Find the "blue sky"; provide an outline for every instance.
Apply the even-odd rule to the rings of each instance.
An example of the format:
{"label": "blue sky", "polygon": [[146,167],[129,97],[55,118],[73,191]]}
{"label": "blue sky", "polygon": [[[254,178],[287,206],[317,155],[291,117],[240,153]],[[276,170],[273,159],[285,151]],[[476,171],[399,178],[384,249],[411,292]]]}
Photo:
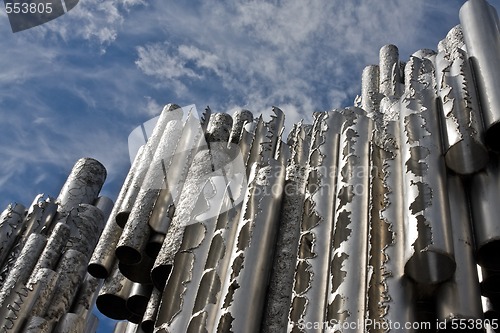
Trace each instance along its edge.
{"label": "blue sky", "polygon": [[[56,196],[74,162],[81,157],[88,156],[100,160],[108,169],[108,179],[102,193],[114,199],[130,165],[127,144],[128,135],[137,126],[158,114],[164,104],[171,102],[181,105],[196,104],[198,111],[209,105],[214,112],[229,112],[238,106],[267,114],[274,104],[286,113],[288,125],[302,118],[310,120],[313,112],[351,105],[360,88],[360,77],[364,66],[378,62],[378,48],[389,43],[396,44],[404,61],[416,50],[422,48],[436,49],[437,44],[458,21],[458,11],[464,1],[406,0],[303,1],[204,1],[82,0],[73,10],[59,18],[39,27],[13,34],[4,11],[0,11],[0,165],[0,207],[14,201],[28,205],[38,192]],[[500,0],[489,2],[500,9]],[[103,326],[101,333],[110,331]]]}

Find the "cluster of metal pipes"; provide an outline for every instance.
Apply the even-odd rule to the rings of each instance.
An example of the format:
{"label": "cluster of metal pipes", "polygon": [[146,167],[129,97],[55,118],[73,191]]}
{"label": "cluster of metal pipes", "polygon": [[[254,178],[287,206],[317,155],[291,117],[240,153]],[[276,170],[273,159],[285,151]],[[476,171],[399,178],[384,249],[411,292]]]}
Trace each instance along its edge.
{"label": "cluster of metal pipes", "polygon": [[13,333],[21,332],[40,333],[50,332],[61,333],[79,332],[84,333],[95,333],[99,321],[91,311],[102,282],[87,273],[87,266],[113,205],[111,199],[98,196],[106,177],[106,171],[102,164],[93,159],[86,158],[78,160],[56,199],[39,194],[27,210],[23,205],[14,203],[9,205],[0,215],[0,332]]}
{"label": "cluster of metal pipes", "polygon": [[418,50],[403,64],[394,45],[381,47],[379,64],[364,68],[361,94],[353,107],[315,113],[312,126],[299,121],[284,138],[284,113],[275,107],[269,122],[243,109],[232,116],[207,110],[199,120],[189,109],[166,105],[147,141],[138,152],[112,209],[110,199],[96,199],[105,176],[104,168],[92,159],[79,160],[56,201],[37,198],[28,212],[21,205],[10,205],[0,219],[1,307],[2,332],[95,332],[95,319],[89,311],[94,301],[100,313],[119,321],[114,332],[346,332],[443,331],[464,328],[477,332],[492,331],[499,324],[500,266],[500,222],[500,44],[499,20],[495,10],[484,0],[467,0],[460,12],[460,26],[453,28],[437,47],[438,51]]}
{"label": "cluster of metal pipes", "polygon": [[381,48],[379,65],[369,66],[363,71],[361,95],[350,108],[314,113],[314,124],[297,123],[284,139],[284,113],[276,107],[269,122],[243,109],[231,115],[207,111],[201,120],[172,104],[164,109],[149,140],[137,155],[88,267],[93,276],[106,279],[96,302],[100,312],[114,319],[130,321],[118,323],[115,332],[386,332],[400,328],[407,332],[419,331],[417,323],[429,322],[431,330],[453,329],[463,318],[471,331],[481,331],[498,316],[495,308],[500,265],[495,256],[500,253],[500,173],[497,153],[500,149],[500,39],[497,12],[484,0],[469,0],[460,11],[461,26],[454,27],[438,46],[438,51],[418,50],[406,63],[400,62],[397,48],[391,44]]}

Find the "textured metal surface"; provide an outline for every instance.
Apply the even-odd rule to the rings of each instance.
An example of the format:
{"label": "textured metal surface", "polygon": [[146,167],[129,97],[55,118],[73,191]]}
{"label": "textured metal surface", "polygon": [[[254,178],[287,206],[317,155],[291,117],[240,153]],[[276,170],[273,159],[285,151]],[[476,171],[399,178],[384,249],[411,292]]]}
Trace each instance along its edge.
{"label": "textured metal surface", "polygon": [[131,314],[126,305],[126,301],[129,295],[134,283],[123,276],[118,268],[118,264],[116,263],[109,277],[105,280],[103,285],[96,300],[96,305],[101,313],[110,318],[117,320],[125,320],[129,318]]}
{"label": "textured metal surface", "polygon": [[472,74],[469,64],[467,53],[459,48],[460,43],[457,38],[459,27],[456,27],[456,32],[446,39],[446,51],[441,51],[436,58],[437,86],[440,98],[444,122],[445,132],[443,136],[445,148],[445,160],[448,167],[459,174],[472,174],[484,168],[488,160],[488,152],[483,143],[484,132]]}
{"label": "textured metal surface", "polygon": [[467,2],[461,7],[459,15],[463,30],[466,47],[473,67],[475,79],[477,85],[486,133],[485,140],[487,145],[492,149],[498,151],[500,150],[500,62],[500,34],[498,26],[498,16],[495,9],[488,4],[485,0],[472,0]]}
{"label": "textured metal surface", "polygon": [[402,105],[401,110],[400,125],[402,140],[405,144],[402,154],[404,182],[404,200],[407,261],[405,268],[406,274],[419,283],[429,284],[442,282],[450,278],[453,274],[456,267],[453,256],[453,246],[446,185],[446,173],[442,150],[441,138],[436,105],[436,93],[435,72],[432,60],[434,54],[427,50],[421,50],[415,54],[421,57],[412,56],[406,65],[405,74],[406,89],[401,101]]}
{"label": "textured metal surface", "polygon": [[[456,324],[460,319],[475,320],[484,320],[481,302],[481,295],[476,265],[474,258],[473,237],[467,199],[462,180],[457,176],[451,174],[448,178],[448,187],[455,257],[457,262],[456,272],[450,280],[443,283],[438,289],[436,295],[436,307],[438,320],[448,322],[448,328],[452,330],[454,319]],[[475,327],[468,332],[482,332],[481,327]]]}
{"label": "textured metal surface", "polygon": [[0,268],[10,252],[22,230],[23,226],[23,222],[25,214],[25,208],[23,205],[16,203],[12,203],[1,213],[0,218]]}
{"label": "textured metal surface", "polygon": [[253,116],[252,112],[248,110],[243,109],[241,110],[235,111],[233,114],[233,125],[231,131],[229,142],[233,143],[234,144],[239,144],[243,129],[246,123],[251,123],[253,120]]}
{"label": "textured metal surface", "polygon": [[497,156],[492,154],[490,157],[490,161],[486,169],[473,176],[470,186],[470,198],[474,229],[476,252],[476,257],[479,264],[484,268],[491,269],[500,270],[500,263],[497,259],[497,254],[500,250],[500,225],[498,222],[498,217],[500,213],[500,206],[493,198],[500,198],[500,164]]}
{"label": "textured metal surface", "polygon": [[336,186],[338,157],[339,135],[343,119],[342,113],[336,111],[317,114],[313,125],[311,146],[307,168],[307,184],[305,190],[305,198],[298,247],[298,253],[289,318],[288,331],[297,332],[301,321],[310,322],[323,322],[327,307],[327,297],[325,293],[328,289],[331,242],[333,228]]}
{"label": "textured metal surface", "polygon": [[398,93],[400,83],[399,72],[399,52],[398,48],[394,45],[389,44],[382,47],[379,52],[379,93],[382,94],[381,98],[385,97],[396,96],[401,96]]}

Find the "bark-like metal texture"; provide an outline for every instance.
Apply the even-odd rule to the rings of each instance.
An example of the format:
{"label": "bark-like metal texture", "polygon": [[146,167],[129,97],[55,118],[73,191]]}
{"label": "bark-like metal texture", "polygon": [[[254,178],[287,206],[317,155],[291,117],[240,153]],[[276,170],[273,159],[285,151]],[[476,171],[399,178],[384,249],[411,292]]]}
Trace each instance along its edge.
{"label": "bark-like metal texture", "polygon": [[154,329],[154,324],[156,320],[157,315],[159,306],[160,305],[162,292],[154,287],[153,289],[147,305],[141,324],[142,330],[146,333],[152,333]]}
{"label": "bark-like metal texture", "polygon": [[158,198],[160,191],[168,185],[168,178],[166,172],[170,167],[175,156],[175,150],[181,137],[182,132],[181,121],[173,120],[168,122],[165,127],[158,145],[152,156],[148,170],[144,178],[140,189],[136,199],[133,205],[126,225],[118,243],[116,249],[116,256],[122,262],[128,264],[135,264],[140,262],[142,257],[150,235],[150,227],[148,223],[153,208]]}
{"label": "bark-like metal texture", "polygon": [[396,78],[394,75],[395,68],[399,69],[399,52],[398,48],[394,45],[389,44],[382,47],[379,52],[379,93],[384,97],[395,96],[399,96],[397,92],[398,90],[398,85],[400,84],[399,75]]}
{"label": "bark-like metal texture", "polygon": [[53,326],[53,322],[51,322],[41,317],[34,316],[30,316],[27,320],[25,325],[24,328],[24,333],[48,333],[52,332]]}
{"label": "bark-like metal texture", "polygon": [[69,311],[79,287],[85,276],[86,270],[86,265],[88,261],[87,255],[81,252],[72,249],[68,249],[61,258],[55,271],[60,275],[51,301],[45,315],[45,319],[58,321],[63,315]]}
{"label": "bark-like metal texture", "polygon": [[235,144],[239,144],[243,129],[246,123],[250,123],[253,122],[253,115],[251,111],[243,109],[234,112],[232,118],[233,116],[233,125],[231,131],[229,142]]}
{"label": "bark-like metal texture", "polygon": [[86,204],[81,204],[73,209],[72,209],[67,218],[67,223],[70,227],[71,230],[68,242],[66,244],[66,250],[71,249],[83,253],[87,258],[87,263],[90,258],[98,241],[105,224],[104,216],[101,210],[92,205]]}
{"label": "bark-like metal texture", "polygon": [[66,216],[69,212],[80,204],[92,204],[97,198],[106,178],[106,169],[101,163],[94,159],[90,158],[82,158],[76,162],[60,192],[57,198],[58,210],[60,217]]}
{"label": "bark-like metal texture", "polygon": [[489,269],[500,270],[500,263],[497,256],[500,250],[500,225],[498,222],[498,217],[500,213],[500,206],[497,201],[492,198],[500,198],[500,165],[498,157],[491,153],[489,163],[486,169],[473,176],[470,185],[470,201],[472,213],[474,230],[476,253],[476,257],[478,264],[485,268]]}
{"label": "bark-like metal texture", "polygon": [[[461,49],[448,47],[446,51],[439,52],[436,59],[437,86],[440,98],[445,130],[444,135],[445,160],[448,167],[459,174],[472,174],[485,167],[488,160],[488,152],[483,142],[484,132],[472,74],[469,64],[467,53]],[[452,45],[457,44],[450,42]]]}
{"label": "bark-like metal texture", "polygon": [[[16,241],[17,237],[19,237],[22,231],[23,227],[23,221],[26,213],[26,209],[23,205],[16,203],[12,203],[1,213],[0,218],[0,268],[6,259]],[[0,283],[1,286],[1,280]]]}
{"label": "bark-like metal texture", "polygon": [[299,124],[295,125],[287,143],[291,147],[292,153],[287,165],[280,220],[280,225],[277,238],[275,253],[269,286],[265,311],[261,331],[267,333],[285,331],[287,324],[293,286],[298,249],[297,245],[299,241],[305,195],[307,168],[306,164],[310,146],[312,127]]}
{"label": "bark-like metal texture", "polygon": [[[366,322],[371,332],[381,333],[398,331],[391,328],[394,323],[410,323],[415,321],[413,286],[411,282],[404,274],[404,239],[403,204],[401,199],[404,195],[402,186],[403,182],[400,130],[399,120],[400,106],[399,98],[386,98],[381,101],[382,124],[377,124],[377,129],[371,154],[372,160],[370,173],[371,177],[370,232],[369,236],[368,269],[370,273],[368,277],[367,312]],[[416,332],[412,328],[406,332]]]}
{"label": "bark-like metal texture", "polygon": [[[328,320],[333,320],[340,325],[345,322],[350,323],[364,322],[366,308],[365,301],[367,290],[366,284],[368,243],[370,187],[370,165],[371,145],[373,133],[373,122],[363,110],[353,108],[344,111],[344,122],[341,129],[339,150],[338,171],[338,178],[336,187],[335,224],[331,246],[330,269],[328,282],[329,286],[327,314]],[[362,331],[362,327],[352,331]],[[334,325],[334,330],[341,329]]]}
{"label": "bark-like metal texture", "polygon": [[367,114],[371,116],[379,113],[380,101],[383,96],[379,93],[380,70],[378,65],[372,65],[365,67],[362,74],[361,97],[361,108],[367,112]]}
{"label": "bark-like metal texture", "polygon": [[[232,263],[223,283],[222,291],[224,302],[218,316],[217,331],[222,332],[231,332],[235,330],[242,332],[254,332],[259,331],[265,302],[266,289],[273,258],[273,249],[278,227],[277,219],[281,202],[285,176],[285,167],[275,160],[269,160],[268,164],[261,166],[255,163],[243,207],[242,214],[238,223],[237,240],[234,244],[231,253]],[[256,276],[255,272],[261,273]]]}
{"label": "bark-like metal texture", "polygon": [[210,120],[207,127],[205,136],[207,142],[218,142],[222,141],[224,142],[228,142],[230,137],[233,124],[233,118],[229,114],[223,113],[215,113],[211,115]]}
{"label": "bark-like metal texture", "polygon": [[289,317],[288,332],[306,332],[300,328],[300,322],[324,322],[327,309],[327,297],[326,292],[329,286],[329,273],[331,245],[331,238],[333,234],[335,200],[338,158],[339,135],[343,120],[343,114],[337,110],[316,114],[313,126],[310,152],[306,172],[305,200],[303,206],[303,215],[300,227],[300,233],[298,247],[298,254]]}
{"label": "bark-like metal texture", "polygon": [[487,145],[492,149],[496,151],[500,151],[500,56],[500,32],[498,26],[498,16],[496,10],[484,0],[470,0],[465,3],[460,10],[459,16],[469,57],[473,66],[475,81],[477,85],[486,133],[485,140]]}
{"label": "bark-like metal texture", "polygon": [[421,50],[407,62],[405,71],[406,89],[401,101],[402,105],[401,110],[400,125],[402,140],[405,144],[402,154],[404,181],[404,207],[407,261],[405,268],[406,274],[419,283],[428,284],[435,284],[449,279],[453,274],[456,266],[453,255],[453,245],[446,184],[446,172],[442,150],[441,136],[436,105],[436,87],[434,66],[432,62],[433,54],[426,50]]}
{"label": "bark-like metal texture", "polygon": [[[448,330],[451,330],[461,319],[472,320],[476,322],[484,319],[481,302],[481,296],[476,265],[474,258],[473,237],[467,199],[464,187],[460,178],[455,175],[449,175],[447,185],[449,197],[452,227],[454,250],[457,266],[454,276],[448,281],[439,286],[436,295],[436,304],[437,316],[439,321],[446,321]],[[482,327],[472,327],[467,331],[472,332],[483,332]]]}
{"label": "bark-like metal texture", "polygon": [[12,291],[15,289],[16,285],[27,283],[39,257],[42,252],[47,241],[47,239],[44,235],[38,234],[32,234],[29,238],[27,242],[9,273],[0,291],[0,307],[5,306],[4,302]]}
{"label": "bark-like metal texture", "polygon": [[36,275],[32,276],[30,280],[26,286],[32,290],[35,284],[39,284],[41,289],[40,294],[35,303],[31,311],[30,315],[33,316],[43,317],[44,316],[49,305],[54,292],[59,278],[59,274],[52,269],[44,268],[40,268],[36,273]]}

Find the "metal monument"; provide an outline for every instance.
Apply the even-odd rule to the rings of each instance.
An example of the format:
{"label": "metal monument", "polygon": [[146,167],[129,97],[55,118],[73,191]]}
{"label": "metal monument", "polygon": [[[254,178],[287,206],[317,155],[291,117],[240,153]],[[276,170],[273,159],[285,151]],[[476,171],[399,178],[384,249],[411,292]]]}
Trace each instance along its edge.
{"label": "metal monument", "polygon": [[430,332],[456,330],[495,332],[500,324],[500,167],[500,23],[495,9],[483,0],[468,0],[460,10],[460,23],[432,50],[418,50],[402,63],[396,45],[381,47],[379,64],[364,68],[361,93],[351,107],[315,113],[313,124],[296,123],[286,136],[284,112],[274,106],[269,121],[242,109],[231,115],[206,110],[202,116],[171,103],[164,108],[147,142],[139,149],[114,205],[109,199],[97,197],[105,177],[105,169],[94,159],[82,159],[76,164],[57,199],[38,197],[29,209],[13,203],[0,215],[0,332],[96,332],[96,317],[91,311],[93,304],[104,315],[117,321],[115,333],[253,332]]}

